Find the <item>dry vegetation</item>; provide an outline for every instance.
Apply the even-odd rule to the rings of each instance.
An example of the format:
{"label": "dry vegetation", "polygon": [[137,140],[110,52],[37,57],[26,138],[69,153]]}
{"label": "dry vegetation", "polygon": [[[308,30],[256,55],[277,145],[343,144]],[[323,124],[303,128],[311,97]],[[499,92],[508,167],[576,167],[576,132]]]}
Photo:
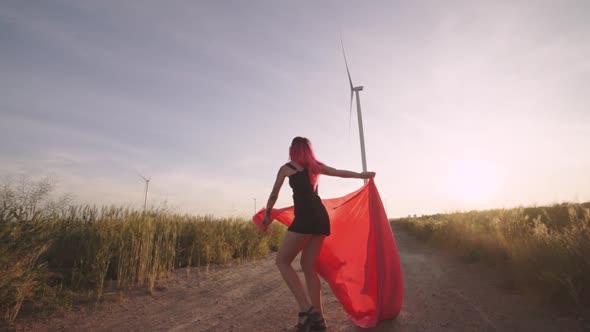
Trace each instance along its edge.
{"label": "dry vegetation", "polygon": [[[159,279],[168,277],[175,268],[227,263],[233,259],[253,259],[277,250],[285,231],[281,225],[272,224],[268,234],[260,232],[249,220],[234,218],[221,219],[208,216],[182,215],[163,210],[138,211],[114,207],[72,206],[65,200],[55,202],[48,199],[52,186],[51,181],[23,181],[2,184],[0,190],[0,311],[5,322],[14,322],[23,307],[37,312],[58,307],[68,306],[78,301],[99,301],[107,284],[117,288],[142,287],[151,292]],[[502,267],[515,287],[543,295],[547,300],[571,303],[584,315],[588,315],[590,304],[590,203],[556,205],[551,207],[480,211],[403,218],[392,220],[394,227],[405,229],[416,237],[456,252],[470,262],[481,260]]]}
{"label": "dry vegetation", "polygon": [[65,201],[52,202],[48,200],[52,187],[51,181],[43,180],[38,182],[22,181],[0,185],[0,290],[0,308],[4,322],[13,323],[23,306],[38,311],[70,305],[76,301],[100,301],[106,282],[119,288],[134,287],[143,287],[152,292],[157,281],[168,276],[175,268],[226,263],[233,259],[253,259],[277,250],[285,229],[277,224],[270,228],[268,234],[259,231],[252,222],[240,218],[221,219],[208,216],[181,215],[162,210],[153,210],[144,212],[114,207],[71,206]]}
{"label": "dry vegetation", "polygon": [[438,246],[452,250],[468,261],[484,261],[505,269],[507,277],[512,285],[548,301],[573,304],[580,314],[588,316],[590,305],[590,203],[582,204],[562,204],[549,207],[536,207],[456,213],[404,218],[392,220],[394,226],[406,230],[418,238]]}

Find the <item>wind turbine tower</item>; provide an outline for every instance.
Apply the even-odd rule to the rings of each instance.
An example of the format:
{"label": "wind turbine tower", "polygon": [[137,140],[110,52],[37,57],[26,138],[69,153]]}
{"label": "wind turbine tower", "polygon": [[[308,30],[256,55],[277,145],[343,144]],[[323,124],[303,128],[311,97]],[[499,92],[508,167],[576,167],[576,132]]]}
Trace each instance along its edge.
{"label": "wind turbine tower", "polygon": [[[342,38],[341,39],[341,43],[343,55],[347,71],[351,92],[350,98],[350,102],[349,123],[352,115],[352,110],[353,98],[356,97],[357,117],[358,117],[359,133],[361,149],[362,164],[363,172],[367,171],[366,155],[365,150],[364,134],[362,118],[361,107],[359,93],[361,91],[363,91],[363,86],[359,86],[355,87],[353,84],[348,66],[344,48]],[[364,178],[364,183],[366,184],[368,180]]]}

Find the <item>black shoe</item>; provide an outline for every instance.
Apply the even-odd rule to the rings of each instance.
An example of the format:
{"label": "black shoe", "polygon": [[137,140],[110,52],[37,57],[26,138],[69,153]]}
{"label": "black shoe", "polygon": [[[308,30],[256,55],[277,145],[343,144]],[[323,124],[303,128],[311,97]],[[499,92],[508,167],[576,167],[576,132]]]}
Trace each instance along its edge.
{"label": "black shoe", "polygon": [[299,332],[308,332],[311,324],[310,315],[314,308],[312,305],[306,312],[299,312],[298,315],[299,321],[297,325],[296,326],[296,331]]}
{"label": "black shoe", "polygon": [[309,331],[325,331],[327,328],[326,322],[324,318],[320,312],[313,312],[313,313],[308,314],[310,323],[309,327]]}

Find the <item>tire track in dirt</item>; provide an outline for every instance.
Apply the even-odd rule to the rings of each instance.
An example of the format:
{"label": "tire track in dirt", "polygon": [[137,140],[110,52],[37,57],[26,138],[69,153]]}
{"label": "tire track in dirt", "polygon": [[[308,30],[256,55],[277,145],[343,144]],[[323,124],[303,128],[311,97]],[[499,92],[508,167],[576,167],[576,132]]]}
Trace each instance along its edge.
{"label": "tire track in dirt", "polygon": [[[225,267],[213,266],[207,272],[204,268],[193,269],[188,276],[185,269],[176,270],[174,277],[162,284],[160,290],[149,296],[143,291],[127,291],[96,306],[87,306],[46,319],[21,319],[17,330],[52,331],[248,331],[292,331],[296,321],[297,306],[274,264],[275,253],[263,259]],[[397,320],[382,322],[377,328],[368,330],[358,328],[351,323],[326,284],[322,280],[325,311],[330,331],[341,332],[380,331],[412,332],[421,331],[573,331],[590,331],[589,326],[571,316],[558,314],[555,309],[544,306],[502,287],[503,279],[499,272],[485,266],[460,262],[453,256],[421,243],[402,231],[395,231],[396,239],[400,254],[404,281],[404,304]],[[304,280],[297,259],[293,265]]]}

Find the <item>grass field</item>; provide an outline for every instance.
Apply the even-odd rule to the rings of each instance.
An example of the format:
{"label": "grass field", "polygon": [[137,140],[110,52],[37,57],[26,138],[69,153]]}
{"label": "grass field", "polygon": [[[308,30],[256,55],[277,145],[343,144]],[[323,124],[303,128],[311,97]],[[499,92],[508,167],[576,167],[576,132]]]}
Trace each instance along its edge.
{"label": "grass field", "polygon": [[152,292],[157,280],[167,277],[175,268],[226,263],[233,259],[248,260],[267,255],[271,251],[276,251],[285,231],[280,225],[272,225],[267,233],[262,232],[249,220],[237,218],[219,218],[176,214],[163,210],[152,210],[144,212],[114,207],[70,206],[47,201],[51,188],[51,183],[44,181],[35,183],[7,184],[0,188],[0,281],[0,307],[4,320],[10,323],[14,321],[24,305],[30,306],[32,310],[38,311],[69,305],[78,300],[100,300],[106,282],[115,283],[118,288],[143,287]]}
{"label": "grass field", "polygon": [[393,219],[392,225],[434,245],[453,251],[467,261],[484,261],[504,269],[512,286],[538,296],[547,301],[573,304],[584,315],[588,315],[590,304],[590,203],[582,204],[563,204],[546,207],[534,207],[455,213]]}

